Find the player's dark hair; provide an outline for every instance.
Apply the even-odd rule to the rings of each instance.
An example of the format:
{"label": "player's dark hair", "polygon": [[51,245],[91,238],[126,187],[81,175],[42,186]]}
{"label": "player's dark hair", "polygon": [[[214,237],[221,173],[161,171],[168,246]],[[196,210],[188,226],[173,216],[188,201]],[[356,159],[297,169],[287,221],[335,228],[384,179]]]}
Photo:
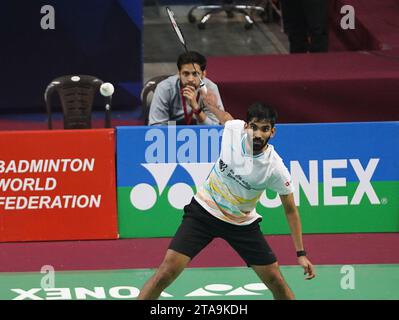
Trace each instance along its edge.
{"label": "player's dark hair", "polygon": [[277,119],[277,114],[276,110],[272,107],[261,102],[256,102],[251,105],[250,106],[247,111],[247,122],[249,122],[254,119],[258,121],[267,120],[265,121],[270,121],[270,122],[273,128],[275,124]]}
{"label": "player's dark hair", "polygon": [[182,65],[189,64],[193,64],[191,63],[198,64],[200,67],[201,71],[204,71],[206,68],[207,61],[205,57],[199,53],[194,51],[191,51],[183,53],[178,57],[177,63],[177,67],[180,72]]}

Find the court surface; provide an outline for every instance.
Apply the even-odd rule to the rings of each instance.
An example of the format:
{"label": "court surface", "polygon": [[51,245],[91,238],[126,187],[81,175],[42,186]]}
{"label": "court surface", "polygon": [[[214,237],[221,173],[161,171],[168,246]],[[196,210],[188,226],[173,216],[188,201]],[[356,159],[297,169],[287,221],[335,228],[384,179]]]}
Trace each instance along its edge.
{"label": "court surface", "polygon": [[[53,278],[50,272],[24,273],[0,273],[0,300],[23,300],[42,299],[51,300],[62,299],[71,300],[114,299],[135,299],[144,283],[153,273],[155,269],[126,269],[122,270],[84,271],[55,271]],[[302,268],[298,266],[282,266],[281,271],[298,299],[342,300],[365,299],[383,299],[394,300],[399,299],[399,264],[369,264],[365,265],[323,265],[317,266],[317,278],[305,282]],[[161,299],[231,300],[272,299],[271,293],[259,280],[252,269],[241,267],[229,268],[188,268],[180,276],[162,295]]]}

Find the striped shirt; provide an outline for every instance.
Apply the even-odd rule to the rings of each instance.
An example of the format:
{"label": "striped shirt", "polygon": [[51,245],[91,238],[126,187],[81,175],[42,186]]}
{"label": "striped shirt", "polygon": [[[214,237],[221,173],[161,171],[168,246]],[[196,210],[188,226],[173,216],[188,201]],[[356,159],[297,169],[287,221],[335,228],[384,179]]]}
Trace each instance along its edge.
{"label": "striped shirt", "polygon": [[244,126],[245,122],[241,120],[233,120],[225,123],[222,139],[221,153],[213,168],[207,178],[198,191],[194,198],[210,213],[221,220],[237,225],[246,225],[251,223],[261,216],[256,211],[256,205],[260,198],[263,192],[267,189],[274,191],[281,195],[287,195],[294,191],[290,174],[287,169],[282,160],[270,143],[264,152],[256,155],[248,154],[246,146],[247,136]]}

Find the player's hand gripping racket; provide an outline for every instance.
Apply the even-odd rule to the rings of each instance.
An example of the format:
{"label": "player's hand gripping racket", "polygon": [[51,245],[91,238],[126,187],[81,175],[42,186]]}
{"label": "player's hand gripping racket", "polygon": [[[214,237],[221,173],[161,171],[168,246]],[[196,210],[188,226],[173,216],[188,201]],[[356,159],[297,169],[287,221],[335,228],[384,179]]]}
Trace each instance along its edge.
{"label": "player's hand gripping racket", "polygon": [[[188,51],[184,36],[174,17],[174,14],[172,10],[168,7],[166,7],[166,10],[171,23],[174,30],[180,42],[184,48],[186,53],[188,53]],[[195,70],[200,82],[200,89],[203,95],[207,95],[207,89],[204,83],[196,69],[194,63],[193,64],[194,70]]]}

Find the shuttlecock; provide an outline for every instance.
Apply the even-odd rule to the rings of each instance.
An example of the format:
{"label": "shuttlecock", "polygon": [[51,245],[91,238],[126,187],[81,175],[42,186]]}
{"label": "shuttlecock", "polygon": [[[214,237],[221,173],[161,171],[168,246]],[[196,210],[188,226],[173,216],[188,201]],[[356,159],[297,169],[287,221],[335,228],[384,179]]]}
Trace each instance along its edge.
{"label": "shuttlecock", "polygon": [[114,87],[111,83],[107,82],[105,83],[103,83],[100,88],[100,92],[104,97],[108,97],[112,95],[114,92]]}

